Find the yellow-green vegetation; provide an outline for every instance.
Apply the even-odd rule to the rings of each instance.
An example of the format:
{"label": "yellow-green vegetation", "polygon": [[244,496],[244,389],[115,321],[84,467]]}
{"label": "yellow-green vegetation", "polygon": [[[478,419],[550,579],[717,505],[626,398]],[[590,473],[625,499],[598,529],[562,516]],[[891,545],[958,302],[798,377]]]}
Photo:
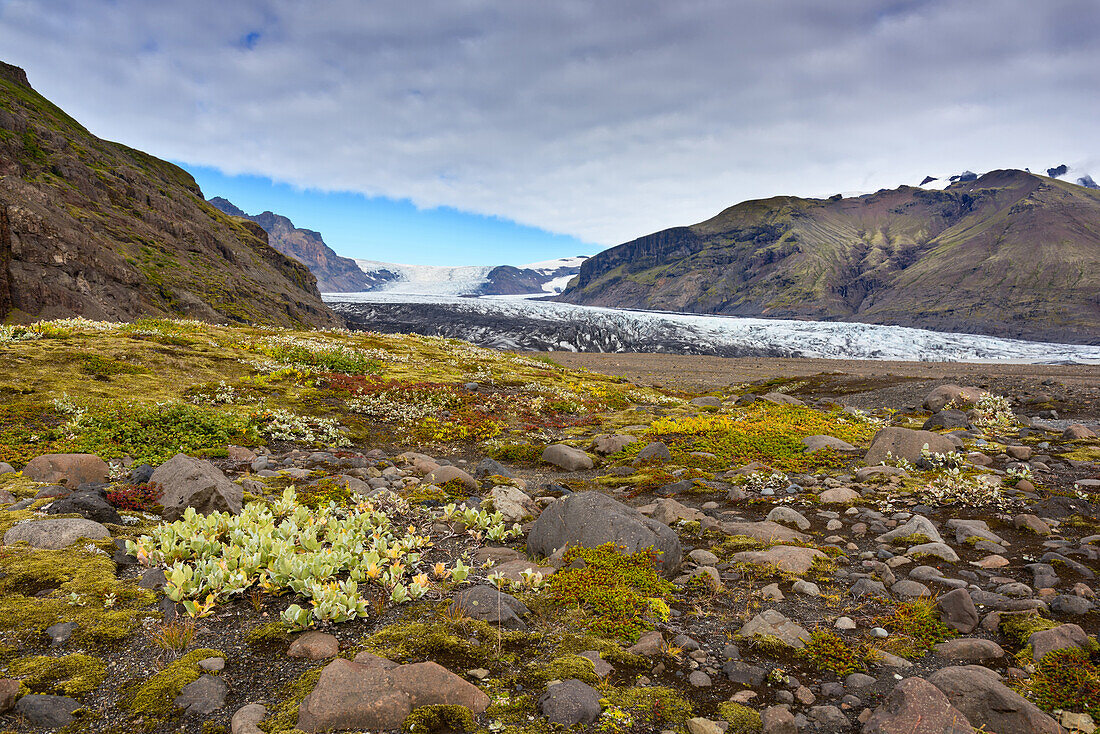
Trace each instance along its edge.
{"label": "yellow-green vegetation", "polygon": [[428,705],[416,709],[403,721],[402,730],[414,734],[430,732],[473,732],[476,728],[476,722],[471,711],[463,706],[457,705]]}
{"label": "yellow-green vegetation", "polygon": [[527,665],[520,675],[531,687],[539,687],[553,680],[576,679],[594,686],[599,683],[599,677],[595,674],[593,661],[575,654],[559,657],[545,664],[535,663]]}
{"label": "yellow-green vegetation", "polygon": [[1001,613],[998,626],[1001,633],[1017,642],[1020,646],[1027,645],[1031,635],[1037,632],[1058,627],[1059,623],[1041,616],[1036,612],[1026,612],[1028,613],[1013,614]]}
{"label": "yellow-green vegetation", "polygon": [[114,550],[109,540],[61,550],[34,549],[24,546],[10,546],[0,549],[0,570],[4,575],[0,580],[0,631],[28,637],[40,634],[48,627],[59,622],[75,622],[77,627],[73,634],[73,642],[100,647],[122,642],[138,629],[145,618],[156,615],[149,607],[155,598],[152,592],[141,589],[133,582],[121,582],[115,576],[115,565],[108,553]]}
{"label": "yellow-green vegetation", "polygon": [[1095,649],[1090,651],[1075,647],[1057,650],[1047,654],[1037,663],[1035,671],[1031,677],[1019,685],[1019,691],[1043,709],[1050,711],[1057,709],[1088,713],[1095,719],[1100,717],[1100,658]]}
{"label": "yellow-green vegetation", "polygon": [[97,688],[106,678],[106,664],[100,659],[84,654],[72,654],[60,657],[37,656],[21,658],[10,663],[7,672],[9,676],[21,679],[22,686],[28,693],[55,694],[79,698]]}
{"label": "yellow-green vegetation", "polygon": [[754,734],[762,731],[762,722],[760,713],[752,708],[733,702],[728,701],[720,704],[717,710],[718,716],[730,724],[726,734]]}
{"label": "yellow-green vegetation", "polygon": [[[720,468],[753,462],[761,462],[781,471],[804,471],[836,465],[838,461],[835,453],[823,450],[809,455],[801,439],[811,435],[828,434],[857,445],[867,443],[874,434],[874,425],[839,410],[826,413],[802,406],[776,405],[763,400],[731,413],[708,413],[690,416],[661,418],[654,422],[646,434],[648,438],[665,442],[669,447],[675,461],[683,465]],[[692,456],[693,451],[711,454],[715,458]],[[641,446],[635,445],[624,452],[637,451]]]}
{"label": "yellow-green vegetation", "polygon": [[203,674],[198,663],[207,658],[220,657],[224,658],[225,654],[216,650],[203,648],[192,651],[175,661],[169,664],[146,680],[124,692],[123,708],[132,714],[143,717],[147,721],[163,718],[172,711],[174,699],[178,696],[183,687],[197,680]]}
{"label": "yellow-green vegetation", "polygon": [[882,647],[888,652],[907,658],[923,656],[933,645],[956,636],[956,632],[941,621],[935,600],[922,598],[897,605],[891,613],[877,620],[879,624],[891,633],[891,637],[883,642]]}
{"label": "yellow-green vegetation", "polygon": [[286,686],[280,692],[280,702],[273,707],[269,707],[269,715],[258,724],[259,728],[268,734],[283,734],[289,732],[297,732],[298,710],[303,700],[311,693],[318,683],[323,668],[319,667],[305,672]]}
{"label": "yellow-green vegetation", "polygon": [[[633,402],[678,403],[655,390],[624,384],[617,378],[554,366],[518,355],[475,347],[465,342],[420,336],[209,325],[200,322],[147,319],[125,324],[66,319],[23,327],[6,327],[0,334],[0,359],[20,366],[20,380],[0,387],[0,460],[19,465],[38,454],[83,451],[109,458],[127,455],[138,461],[158,462],[178,452],[199,453],[237,444],[284,441],[320,447],[338,447],[347,443],[383,445],[414,440],[421,444],[482,443],[482,451],[509,460],[536,461],[545,443],[561,439],[568,432],[597,424],[609,412],[627,407]],[[463,388],[471,380],[482,386],[475,392]]]}
{"label": "yellow-green vegetation", "polygon": [[257,646],[276,645],[284,645],[290,641],[290,633],[288,627],[280,621],[276,621],[259,625],[249,630],[246,635],[246,640],[249,645]]}
{"label": "yellow-green vegetation", "polygon": [[812,632],[800,654],[804,658],[819,669],[830,672],[840,679],[854,672],[864,672],[866,668],[867,650],[853,650],[836,634],[824,629],[817,629]]}
{"label": "yellow-green vegetation", "polygon": [[[415,662],[431,660],[453,669],[467,669],[483,667],[495,673],[503,673],[513,669],[520,662],[523,653],[533,650],[540,640],[539,634],[499,629],[485,622],[468,618],[454,619],[441,615],[421,621],[392,623],[360,641],[361,648],[385,658],[401,662]],[[416,618],[418,612],[431,615],[422,607],[410,609],[408,617]]]}
{"label": "yellow-green vegetation", "polygon": [[[570,548],[564,556],[562,570],[550,577],[547,587],[548,596],[559,605],[579,608],[585,612],[583,623],[589,628],[603,634],[630,641],[635,641],[642,632],[653,628],[649,618],[667,615],[673,587],[656,572],[654,554],[644,551],[624,555],[621,548],[611,543],[593,549],[578,547]],[[584,561],[584,568],[568,568],[576,558]]]}
{"label": "yellow-green vegetation", "polygon": [[677,729],[693,715],[693,709],[690,702],[674,689],[661,686],[636,686],[632,687],[612,687],[603,693],[608,704],[629,714],[640,731],[659,731],[663,729]]}

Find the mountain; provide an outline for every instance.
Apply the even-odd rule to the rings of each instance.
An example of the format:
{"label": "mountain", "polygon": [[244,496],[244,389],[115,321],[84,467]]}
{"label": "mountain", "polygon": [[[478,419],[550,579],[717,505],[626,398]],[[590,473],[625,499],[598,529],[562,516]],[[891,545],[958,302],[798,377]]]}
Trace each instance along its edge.
{"label": "mountain", "polygon": [[318,289],[323,292],[356,292],[368,290],[375,284],[356,265],[352,259],[340,256],[327,245],[319,232],[295,227],[290,219],[269,211],[253,216],[246,213],[224,198],[212,197],[209,203],[228,215],[243,218],[259,224],[268,234],[269,244],[280,252],[306,265],[316,278]]}
{"label": "mountain", "polygon": [[407,265],[359,259],[355,260],[360,269],[375,282],[375,286],[361,290],[427,295],[487,296],[502,295],[553,295],[561,292],[568,281],[578,274],[585,256],[576,256],[518,266],[449,266]]}
{"label": "mountain", "polygon": [[29,86],[24,70],[0,62],[0,316],[14,321],[77,315],[104,320],[129,320],[142,316],[177,316],[211,321],[320,326],[337,326],[341,321],[322,302],[309,269],[269,247],[266,233],[258,225],[229,217],[207,203],[193,178],[179,167],[123,145],[99,139]]}
{"label": "mountain", "polygon": [[669,229],[614,247],[586,260],[559,300],[579,304],[717,314],[865,322],[1047,341],[1100,344],[1100,191],[1018,170],[998,170],[936,190],[907,186],[852,198],[809,199],[785,196],[740,203],[697,225]]}

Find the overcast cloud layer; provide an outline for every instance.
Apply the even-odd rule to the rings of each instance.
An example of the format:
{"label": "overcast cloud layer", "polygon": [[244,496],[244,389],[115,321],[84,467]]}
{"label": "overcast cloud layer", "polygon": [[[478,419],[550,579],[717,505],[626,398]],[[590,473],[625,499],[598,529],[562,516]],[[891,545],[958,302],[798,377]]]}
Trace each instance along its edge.
{"label": "overcast cloud layer", "polygon": [[1059,164],[1100,171],[1100,4],[1094,0],[832,0],[680,0],[659,2],[474,0],[376,2],[73,0],[0,0],[0,59],[26,67],[33,85],[100,135],[165,157],[327,190],[348,190],[495,215],[609,246],[670,225],[695,223],[740,200],[779,194],[819,195],[916,183],[926,174]]}

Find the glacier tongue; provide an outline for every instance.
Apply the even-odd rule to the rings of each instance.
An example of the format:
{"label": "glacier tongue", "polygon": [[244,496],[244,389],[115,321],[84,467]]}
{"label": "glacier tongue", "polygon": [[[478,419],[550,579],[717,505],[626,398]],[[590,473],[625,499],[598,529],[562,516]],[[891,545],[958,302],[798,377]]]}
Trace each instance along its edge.
{"label": "glacier tongue", "polygon": [[1040,343],[966,334],[944,333],[904,327],[856,323],[777,320],[613,309],[507,297],[462,298],[455,296],[380,292],[327,294],[326,301],[358,328],[389,332],[407,332],[446,336],[504,349],[612,352],[664,352],[726,356],[772,356],[886,360],[1100,364],[1100,346]]}

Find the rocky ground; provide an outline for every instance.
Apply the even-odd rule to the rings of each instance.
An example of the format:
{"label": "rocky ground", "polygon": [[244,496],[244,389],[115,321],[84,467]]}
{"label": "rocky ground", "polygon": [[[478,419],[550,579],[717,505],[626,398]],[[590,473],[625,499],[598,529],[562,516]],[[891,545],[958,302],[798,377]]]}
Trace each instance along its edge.
{"label": "rocky ground", "polygon": [[276,332],[161,321],[126,327],[71,321],[0,335],[4,405],[0,410],[0,634],[0,728],[16,731],[335,731],[686,732],[1091,732],[1100,713],[1100,619],[1094,595],[1100,548],[1098,393],[1085,368],[921,368],[740,374],[729,368],[722,384],[699,380],[683,361],[657,378],[601,365],[607,376],[437,339],[328,332]]}

